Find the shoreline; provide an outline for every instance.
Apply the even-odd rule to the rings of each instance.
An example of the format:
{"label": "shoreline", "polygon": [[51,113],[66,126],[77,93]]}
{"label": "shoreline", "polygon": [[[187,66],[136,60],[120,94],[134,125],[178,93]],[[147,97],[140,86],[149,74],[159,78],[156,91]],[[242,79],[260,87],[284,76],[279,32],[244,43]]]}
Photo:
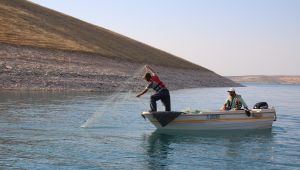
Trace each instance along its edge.
{"label": "shoreline", "polygon": [[[144,63],[133,62],[126,60],[114,59],[99,55],[70,51],[31,47],[27,46],[13,45],[0,43],[0,89],[15,90],[13,89],[40,91],[88,91],[103,92],[126,91],[130,90],[134,91],[138,91],[145,87],[147,83],[142,78],[144,73],[142,70]],[[241,85],[214,73],[210,71],[203,71],[192,69],[188,69],[168,67],[164,66],[155,65],[153,66],[160,76],[161,80],[165,82],[170,90],[175,90],[179,89],[205,87],[216,87],[241,86]]]}
{"label": "shoreline", "polygon": [[248,75],[246,76],[227,76],[227,78],[239,83],[250,83],[267,84],[271,84],[290,85],[300,85],[300,76],[298,75]]}

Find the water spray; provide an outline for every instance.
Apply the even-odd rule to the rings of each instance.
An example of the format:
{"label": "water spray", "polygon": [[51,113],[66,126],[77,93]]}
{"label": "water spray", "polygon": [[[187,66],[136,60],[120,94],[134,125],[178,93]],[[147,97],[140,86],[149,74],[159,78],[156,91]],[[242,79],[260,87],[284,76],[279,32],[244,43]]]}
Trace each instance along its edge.
{"label": "water spray", "polygon": [[123,91],[124,93],[125,87],[126,89],[131,81],[132,83],[135,78],[140,78],[141,73],[143,72],[144,66],[142,66],[137,69],[131,77],[124,82],[122,84],[116,91],[105,100],[104,99],[104,103],[109,103],[107,104],[102,106],[87,119],[81,126],[83,128],[89,127],[92,124],[106,112],[109,112],[107,111],[108,109],[111,111],[113,107],[118,103],[116,102],[123,102],[127,100],[131,97],[132,92],[137,90],[138,86],[134,86],[134,89],[129,91],[123,95],[121,99],[120,100],[120,95]]}

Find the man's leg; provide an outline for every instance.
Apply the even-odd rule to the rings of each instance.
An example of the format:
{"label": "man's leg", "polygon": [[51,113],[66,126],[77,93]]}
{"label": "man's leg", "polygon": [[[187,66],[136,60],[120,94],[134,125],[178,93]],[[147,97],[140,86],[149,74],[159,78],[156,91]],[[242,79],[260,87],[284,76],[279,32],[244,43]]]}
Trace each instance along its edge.
{"label": "man's leg", "polygon": [[150,107],[152,112],[156,112],[157,110],[157,106],[156,101],[160,100],[161,98],[162,97],[158,94],[153,94],[155,95],[152,95],[150,99],[151,99],[150,102]]}
{"label": "man's leg", "polygon": [[170,95],[166,95],[162,97],[161,100],[161,101],[165,107],[165,111],[171,111],[171,104],[170,99]]}

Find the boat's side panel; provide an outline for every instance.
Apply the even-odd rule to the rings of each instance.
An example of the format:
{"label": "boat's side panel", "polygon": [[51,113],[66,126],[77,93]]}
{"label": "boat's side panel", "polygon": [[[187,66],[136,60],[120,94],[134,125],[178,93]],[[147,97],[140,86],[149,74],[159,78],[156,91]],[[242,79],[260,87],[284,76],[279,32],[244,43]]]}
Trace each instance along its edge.
{"label": "boat's side panel", "polygon": [[155,125],[159,129],[171,129],[194,130],[212,130],[247,129],[263,129],[272,127],[273,119],[275,114],[275,110],[269,109],[267,110],[256,110],[252,111],[252,114],[249,118],[245,113],[245,111],[217,112],[208,112],[197,114],[185,114],[181,115],[164,127],[161,126],[157,121],[151,114],[144,114],[151,123]]}
{"label": "boat's side panel", "polygon": [[237,120],[231,121],[224,121],[206,122],[202,122],[184,123],[172,122],[167,125],[168,126],[163,127],[162,128],[158,122],[151,122],[159,129],[173,129],[192,130],[221,130],[240,129],[260,129],[271,128],[272,126],[273,119],[259,119],[257,120],[247,120],[235,121]]}

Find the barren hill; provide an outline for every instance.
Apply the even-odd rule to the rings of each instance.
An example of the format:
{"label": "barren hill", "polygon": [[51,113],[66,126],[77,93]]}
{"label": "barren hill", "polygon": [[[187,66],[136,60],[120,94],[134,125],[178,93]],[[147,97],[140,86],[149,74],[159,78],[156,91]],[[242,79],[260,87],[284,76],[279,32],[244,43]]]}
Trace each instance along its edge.
{"label": "barren hill", "polygon": [[[0,87],[5,88],[50,89],[105,90],[105,86],[100,84],[105,84],[110,87],[118,85],[122,79],[126,79],[143,64],[155,65],[161,72],[166,81],[170,83],[172,89],[196,87],[235,86],[239,85],[231,81],[218,75],[207,69],[165,52],[106,29],[85,22],[58,12],[24,0],[0,0]],[[177,81],[169,79],[173,77],[166,73],[172,74]],[[178,79],[184,81],[190,83],[182,84]]]}
{"label": "barren hill", "polygon": [[247,76],[235,76],[227,77],[235,81],[241,83],[255,83],[272,84],[300,84],[300,76],[291,76],[285,75],[279,76],[281,75],[249,75]]}
{"label": "barren hill", "polygon": [[106,29],[81,21],[77,19],[23,0],[1,0],[0,7],[0,25],[0,42],[49,48],[82,51],[97,53],[107,57],[127,59],[140,62],[187,68],[201,68],[201,67],[167,53],[144,44]]}

